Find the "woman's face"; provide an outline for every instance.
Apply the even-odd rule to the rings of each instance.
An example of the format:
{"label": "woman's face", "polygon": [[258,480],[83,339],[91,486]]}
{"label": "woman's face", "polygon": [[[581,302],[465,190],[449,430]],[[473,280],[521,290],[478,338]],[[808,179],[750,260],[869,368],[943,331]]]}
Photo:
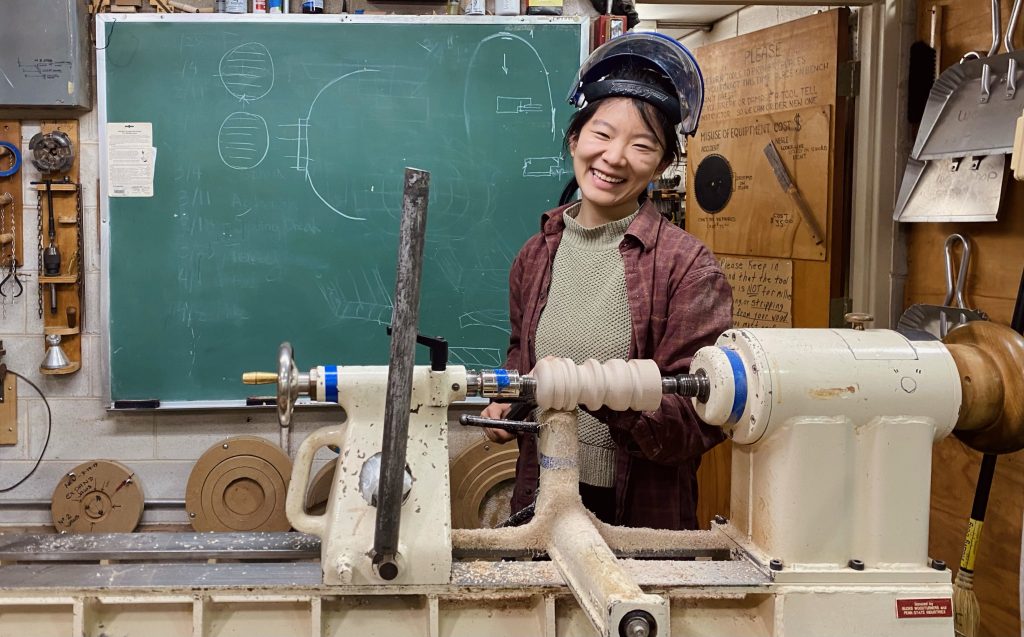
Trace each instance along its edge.
{"label": "woman's face", "polygon": [[589,205],[595,213],[606,219],[620,219],[633,213],[637,206],[637,197],[653,178],[666,167],[661,163],[664,151],[663,142],[646,125],[630,98],[610,98],[603,101],[592,117],[582,128],[577,139],[570,141],[574,172],[580,188],[584,204]]}

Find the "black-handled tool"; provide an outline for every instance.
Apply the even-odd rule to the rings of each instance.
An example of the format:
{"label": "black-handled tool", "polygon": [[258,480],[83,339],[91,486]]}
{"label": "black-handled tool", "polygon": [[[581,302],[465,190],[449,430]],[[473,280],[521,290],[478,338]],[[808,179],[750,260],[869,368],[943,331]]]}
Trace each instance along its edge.
{"label": "black-handled tool", "polygon": [[[30,182],[34,185],[45,184],[46,188],[48,212],[48,246],[44,249],[42,257],[45,276],[59,276],[61,265],[61,256],[55,241],[56,236],[53,204],[52,187],[53,182],[50,178],[37,182]],[[50,314],[57,314],[57,298],[56,287],[54,283],[50,283]]]}
{"label": "black-handled tool", "polygon": [[511,433],[539,433],[540,427],[538,422],[525,421],[532,413],[536,405],[525,402],[520,402],[514,404],[504,419],[493,419],[465,414],[461,415],[459,420],[461,425],[502,429]]}
{"label": "black-handled tool", "polygon": [[459,419],[460,424],[467,426],[472,426],[499,429],[515,434],[526,433],[539,433],[540,429],[539,423],[535,422],[529,422],[500,419],[492,419],[466,414],[462,414]]}

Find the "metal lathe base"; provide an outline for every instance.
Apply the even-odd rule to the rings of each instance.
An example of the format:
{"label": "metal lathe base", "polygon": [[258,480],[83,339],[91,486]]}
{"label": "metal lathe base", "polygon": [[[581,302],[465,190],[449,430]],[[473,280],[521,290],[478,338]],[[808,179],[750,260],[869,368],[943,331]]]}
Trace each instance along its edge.
{"label": "metal lathe base", "polygon": [[[323,586],[319,560],[319,540],[301,533],[213,534],[169,533],[99,535],[0,535],[0,635],[82,637],[161,636],[212,637],[337,637],[348,636],[499,637],[593,635],[597,634],[551,561],[455,561],[451,584],[440,586]],[[767,569],[729,549],[726,537],[717,533],[721,546],[709,541],[698,551],[679,550],[693,560],[621,559],[624,567],[646,591],[668,596],[672,623],[658,635],[772,635],[952,635],[951,622],[942,617],[897,618],[894,599],[949,598],[950,584],[895,585],[865,578],[863,583],[778,584]]]}

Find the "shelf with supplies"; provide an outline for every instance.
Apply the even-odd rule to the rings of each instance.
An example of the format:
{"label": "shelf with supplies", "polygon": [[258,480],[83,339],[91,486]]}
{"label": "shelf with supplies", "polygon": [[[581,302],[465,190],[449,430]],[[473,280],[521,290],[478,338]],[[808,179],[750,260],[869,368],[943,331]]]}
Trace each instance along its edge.
{"label": "shelf with supplies", "polygon": [[78,124],[75,120],[43,121],[40,133],[30,141],[32,161],[41,173],[39,179],[31,184],[36,193],[39,259],[38,266],[38,313],[43,322],[45,350],[39,373],[50,375],[62,375],[77,372],[81,367],[81,339],[84,295],[81,185],[78,181]]}

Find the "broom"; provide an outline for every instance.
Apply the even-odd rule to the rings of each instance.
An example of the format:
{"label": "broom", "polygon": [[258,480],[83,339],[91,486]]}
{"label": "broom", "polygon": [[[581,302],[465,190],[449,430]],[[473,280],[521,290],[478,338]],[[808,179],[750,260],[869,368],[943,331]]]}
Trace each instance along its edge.
{"label": "broom", "polygon": [[995,454],[984,454],[981,465],[972,508],[959,569],[955,579],[953,590],[954,628],[957,637],[978,637],[980,624],[980,609],[973,583],[975,560],[980,539],[997,457]]}
{"label": "broom", "polygon": [[[979,543],[997,458],[996,454],[984,454],[981,465],[959,570],[955,579],[953,592],[954,628],[957,637],[975,637],[979,636],[980,618],[980,609],[973,585],[975,558]],[[1024,334],[1024,274],[1023,272],[1010,325],[1016,332]]]}

